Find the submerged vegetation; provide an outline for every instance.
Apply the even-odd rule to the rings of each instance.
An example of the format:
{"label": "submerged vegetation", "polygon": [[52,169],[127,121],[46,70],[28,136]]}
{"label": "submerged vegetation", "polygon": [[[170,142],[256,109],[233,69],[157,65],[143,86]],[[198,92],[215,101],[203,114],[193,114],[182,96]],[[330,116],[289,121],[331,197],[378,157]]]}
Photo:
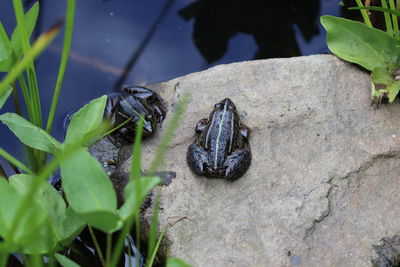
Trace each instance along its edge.
{"label": "submerged vegetation", "polygon": [[[68,250],[71,242],[88,226],[102,266],[118,266],[125,240],[131,231],[132,225],[136,226],[137,246],[140,232],[140,208],[148,193],[160,182],[160,177],[150,176],[161,165],[164,154],[186,106],[188,98],[184,97],[177,107],[160,145],[148,176],[141,178],[141,140],[143,129],[143,119],[139,120],[133,147],[132,167],[128,184],[124,191],[125,202],[118,208],[115,190],[109,178],[98,161],[89,154],[87,148],[110,130],[110,123],[102,119],[108,96],[103,96],[93,100],[73,115],[67,130],[65,141],[61,143],[50,135],[69,54],[72,37],[76,0],[67,0],[64,42],[60,66],[49,115],[45,125],[43,119],[39,91],[34,63],[35,58],[43,51],[59,32],[62,23],[56,23],[54,27],[43,34],[31,45],[30,39],[40,9],[37,1],[25,15],[21,0],[13,0],[17,25],[10,39],[0,21],[0,71],[7,72],[0,84],[0,110],[11,94],[16,104],[14,113],[5,113],[0,115],[0,121],[6,125],[26,147],[29,158],[29,164],[24,163],[0,148],[0,155],[12,166],[16,173],[7,177],[5,170],[0,165],[0,266],[6,266],[11,257],[17,256],[26,266],[60,265],[65,266],[78,266],[63,253]],[[155,259],[158,247],[165,231],[157,239],[156,234],[158,228],[157,220],[153,220],[149,244],[146,266],[151,266]],[[59,169],[62,177],[62,195],[46,181]],[[107,237],[105,254],[100,248],[93,228],[105,233]],[[27,112],[27,116],[23,115],[19,107],[17,88],[21,89]],[[167,260],[167,266],[189,266],[179,259],[173,258]],[[136,257],[136,265],[139,265],[139,257]]]}

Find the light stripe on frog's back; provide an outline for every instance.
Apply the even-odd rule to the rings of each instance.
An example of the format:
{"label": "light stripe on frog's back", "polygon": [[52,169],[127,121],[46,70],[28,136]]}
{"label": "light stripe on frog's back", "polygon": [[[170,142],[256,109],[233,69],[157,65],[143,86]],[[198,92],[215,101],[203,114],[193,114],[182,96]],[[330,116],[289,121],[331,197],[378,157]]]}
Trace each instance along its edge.
{"label": "light stripe on frog's back", "polygon": [[223,112],[218,127],[218,132],[216,142],[216,148],[214,162],[214,167],[216,170],[218,161],[220,139],[222,131],[222,127],[224,123],[226,113],[227,105],[227,101],[225,101],[224,106]]}

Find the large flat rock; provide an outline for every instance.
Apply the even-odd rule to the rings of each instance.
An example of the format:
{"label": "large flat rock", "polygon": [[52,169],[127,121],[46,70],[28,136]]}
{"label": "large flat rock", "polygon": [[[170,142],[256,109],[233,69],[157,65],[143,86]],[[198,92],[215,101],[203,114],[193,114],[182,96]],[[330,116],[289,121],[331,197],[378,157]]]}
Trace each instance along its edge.
{"label": "large flat rock", "polygon": [[[161,187],[160,224],[169,226],[163,248],[169,255],[179,257],[195,266],[368,266],[376,255],[372,246],[379,243],[380,239],[400,233],[400,108],[399,104],[383,105],[378,109],[370,106],[370,81],[368,73],[331,55],[318,55],[305,57],[252,61],[218,66],[211,69],[153,85],[167,102],[169,113],[164,125],[168,124],[173,108],[184,93],[190,92],[192,100],[182,120],[165,159],[164,170],[174,171],[178,174],[169,186]],[[251,167],[243,177],[233,182],[196,176],[190,170],[186,161],[186,149],[195,139],[194,127],[201,118],[208,117],[214,104],[226,97],[231,98],[237,106],[243,122],[251,128],[250,142],[253,156]],[[153,139],[144,141],[143,155],[145,164],[151,161],[162,132]],[[144,221],[148,220],[151,210],[147,210]]]}

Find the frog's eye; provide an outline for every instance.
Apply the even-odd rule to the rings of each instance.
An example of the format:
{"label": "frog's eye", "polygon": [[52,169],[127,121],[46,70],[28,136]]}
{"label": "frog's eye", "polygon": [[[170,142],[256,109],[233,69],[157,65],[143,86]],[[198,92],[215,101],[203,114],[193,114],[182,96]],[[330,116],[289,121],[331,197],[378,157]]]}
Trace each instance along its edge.
{"label": "frog's eye", "polygon": [[222,109],[222,104],[220,103],[218,103],[214,105],[214,109]]}
{"label": "frog's eye", "polygon": [[153,115],[151,114],[146,114],[145,116],[145,120],[150,121],[153,119]]}

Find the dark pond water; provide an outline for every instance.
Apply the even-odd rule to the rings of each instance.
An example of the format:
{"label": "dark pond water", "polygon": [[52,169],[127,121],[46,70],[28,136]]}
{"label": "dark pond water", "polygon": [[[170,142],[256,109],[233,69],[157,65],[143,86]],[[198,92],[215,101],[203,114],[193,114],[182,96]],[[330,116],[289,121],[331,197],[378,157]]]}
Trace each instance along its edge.
{"label": "dark pond water", "polygon": [[[255,0],[174,0],[86,0],[77,2],[76,19],[71,54],[56,115],[53,135],[59,140],[63,140],[62,123],[66,113],[74,107],[78,107],[98,96],[111,93],[117,88],[130,84],[141,85],[169,79],[209,68],[215,65],[260,58],[281,57],[328,53],[325,41],[325,32],[319,22],[319,16],[326,14],[339,16],[340,11],[339,0],[299,0],[277,1]],[[57,75],[62,45],[62,34],[39,59],[36,64],[44,114],[47,116]],[[57,19],[64,16],[66,1],[41,1],[41,10],[37,32],[41,32],[50,28]],[[4,125],[0,125],[0,147],[19,157],[24,154],[22,149],[15,138]],[[12,1],[1,1],[0,6],[0,18],[9,34],[15,25]],[[13,110],[11,98],[1,112]],[[0,163],[4,166],[4,161],[0,158]]]}

